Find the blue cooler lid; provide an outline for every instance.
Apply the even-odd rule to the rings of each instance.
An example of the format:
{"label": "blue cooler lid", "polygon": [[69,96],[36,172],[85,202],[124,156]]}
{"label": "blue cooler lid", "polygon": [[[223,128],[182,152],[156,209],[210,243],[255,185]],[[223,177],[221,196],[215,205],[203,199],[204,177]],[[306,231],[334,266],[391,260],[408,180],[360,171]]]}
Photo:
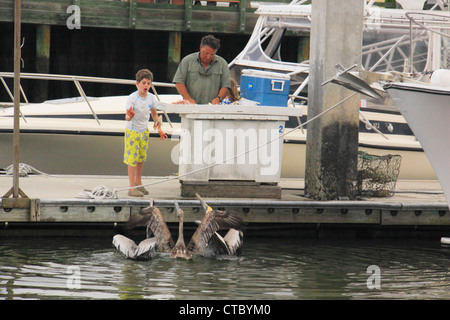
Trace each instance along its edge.
{"label": "blue cooler lid", "polygon": [[286,74],[282,73],[267,71],[251,69],[246,69],[242,70],[242,76],[246,76],[260,78],[277,79],[290,80],[290,76]]}

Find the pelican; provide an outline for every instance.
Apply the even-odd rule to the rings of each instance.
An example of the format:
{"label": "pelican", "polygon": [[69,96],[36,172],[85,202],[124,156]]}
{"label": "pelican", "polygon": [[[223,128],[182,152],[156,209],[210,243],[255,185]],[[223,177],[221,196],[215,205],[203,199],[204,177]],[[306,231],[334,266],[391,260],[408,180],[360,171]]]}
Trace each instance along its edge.
{"label": "pelican", "polygon": [[113,237],[113,243],[117,249],[123,253],[127,257],[131,259],[142,260],[152,259],[156,252],[156,238],[152,238],[146,239],[142,241],[138,245],[132,240],[122,235],[118,234]]}
{"label": "pelican", "polygon": [[[156,252],[157,242],[156,237],[151,237],[151,231],[148,225],[146,231],[146,239],[142,241],[138,245],[132,240],[120,234],[115,235],[113,238],[113,245],[128,258],[133,259],[140,260],[144,260],[153,258]],[[153,199],[151,199],[151,203],[150,207],[153,207]]]}
{"label": "pelican", "polygon": [[[127,225],[131,227],[142,225],[147,225],[147,239],[143,241],[144,245],[152,242],[152,247],[149,252],[157,251],[170,253],[171,258],[191,259],[193,255],[202,255],[206,257],[212,257],[222,254],[233,254],[239,251],[242,242],[244,223],[241,218],[233,214],[218,210],[214,210],[204,202],[200,196],[196,194],[201,203],[205,213],[196,230],[192,236],[187,246],[185,245],[183,233],[184,214],[175,200],[175,205],[179,222],[179,228],[178,241],[174,243],[170,231],[165,222],[163,216],[158,208],[153,206],[153,200],[149,207],[141,209],[138,215],[132,217]],[[141,243],[137,247],[133,241],[121,235],[115,235],[113,243],[119,251],[129,258],[135,259],[136,254],[133,252],[139,252]],[[230,229],[226,236],[223,239],[216,231]],[[149,238],[149,229],[155,237]],[[152,257],[154,253],[146,255]]]}
{"label": "pelican", "polygon": [[[207,257],[214,258],[221,256],[231,256],[235,254],[238,256],[240,256],[242,252],[243,240],[243,231],[231,228],[223,238],[218,232],[215,231],[204,250],[203,256]],[[196,220],[195,222],[198,226],[201,222]]]}
{"label": "pelican", "polygon": [[[124,254],[125,257],[138,260],[152,259],[158,250],[164,252],[171,250],[174,245],[168,228],[158,208],[153,206],[153,199],[151,199],[149,207],[144,209],[148,212],[146,216],[140,215],[136,218],[130,220],[127,224],[127,228],[131,228],[134,226],[145,224],[146,226],[146,239],[142,241],[138,245],[132,240],[120,234],[115,235],[113,238],[113,244],[117,250]],[[154,218],[150,221],[148,220],[149,216]],[[175,206],[179,209],[177,202]],[[154,234],[152,230],[155,230]]]}
{"label": "pelican", "polygon": [[170,255],[171,258],[176,258],[191,259],[192,255],[190,251],[188,250],[187,249],[184,241],[183,228],[184,212],[179,207],[177,202],[175,202],[175,205],[177,213],[179,220],[179,228],[178,239],[175,245],[172,249]]}

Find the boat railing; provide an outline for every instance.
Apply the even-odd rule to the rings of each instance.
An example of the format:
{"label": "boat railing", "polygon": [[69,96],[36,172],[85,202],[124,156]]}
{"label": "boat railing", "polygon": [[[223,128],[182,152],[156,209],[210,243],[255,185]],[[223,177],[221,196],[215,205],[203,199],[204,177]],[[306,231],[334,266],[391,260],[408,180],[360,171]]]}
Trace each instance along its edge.
{"label": "boat railing", "polygon": [[[423,33],[413,38],[412,43],[410,40],[410,35],[405,34],[399,37],[394,38],[370,44],[364,45],[362,49],[362,65],[367,70],[383,72],[396,71],[405,72],[404,67],[405,63],[408,59],[408,54],[406,53],[411,45],[415,47],[422,43],[427,46],[429,45],[429,38],[427,34]],[[429,57],[428,51],[416,52],[414,59],[414,69],[418,72],[420,66],[426,66],[427,60]]]}
{"label": "boat railing", "polygon": [[[94,109],[90,103],[80,82],[90,82],[114,84],[125,85],[136,85],[136,81],[134,80],[111,78],[84,76],[80,76],[56,74],[30,73],[21,73],[20,75],[21,79],[46,80],[65,81],[72,81],[80,95],[88,105],[96,121],[100,126],[100,122]],[[14,103],[14,97],[4,78],[14,78],[14,72],[0,72],[0,79],[10,98]],[[171,83],[158,82],[154,81],[152,84],[152,90],[159,101],[160,99],[157,92],[156,87],[162,87],[175,88],[175,84]],[[20,91],[27,105],[29,103],[28,99],[21,85],[20,86]],[[171,122],[166,112],[163,111],[166,118],[170,125],[172,126]],[[26,123],[26,119],[21,112],[21,116]]]}
{"label": "boat railing", "polygon": [[[440,60],[441,65],[436,68],[450,68],[450,17],[448,14],[444,14],[425,12],[408,12],[404,15],[410,20],[410,43],[411,41],[409,57],[410,55],[410,72],[413,73],[413,67],[412,69],[414,54],[414,47],[412,46],[414,30],[414,25],[417,25],[420,29],[425,30],[433,34],[433,42],[442,41],[446,42],[443,47],[446,49],[438,54],[444,55]],[[434,24],[429,24],[423,17],[430,17],[434,20]],[[442,61],[445,61],[445,65],[442,65]],[[416,18],[418,17],[422,17],[421,19]]]}
{"label": "boat railing", "polygon": [[[408,34],[409,10],[399,9],[386,9],[374,6],[374,0],[370,0],[365,6],[364,23],[368,38],[362,49],[363,66],[367,70],[383,72],[395,71],[406,72],[408,67],[415,72],[427,71],[431,64],[437,64],[431,61],[435,56],[429,54],[429,50],[415,50],[419,47],[429,47],[430,43],[428,31],[416,29],[414,34]],[[310,5],[303,5],[304,1],[293,1],[289,6],[260,6],[256,12],[259,16],[251,36],[246,46],[229,65],[230,69],[236,67],[235,73],[237,78],[241,70],[245,68],[275,71],[288,74],[292,80],[295,76],[295,86],[300,82],[300,87],[295,90],[294,96],[298,96],[300,92],[304,87],[304,78],[308,76],[309,66],[308,61],[298,62],[290,62],[282,61],[279,55],[281,39],[284,33],[279,30],[309,31],[312,10]],[[439,27],[448,27],[449,14],[444,12],[441,18],[425,17],[417,20],[428,26]],[[383,30],[388,33],[399,34],[399,36],[387,40],[383,39],[379,40],[377,36],[379,30]],[[409,57],[408,52],[414,51],[415,55],[413,59]],[[442,2],[440,6],[435,6],[430,10],[442,9]],[[369,41],[372,36],[376,42]],[[272,49],[278,47],[278,51]],[[264,42],[268,45],[263,47]]]}

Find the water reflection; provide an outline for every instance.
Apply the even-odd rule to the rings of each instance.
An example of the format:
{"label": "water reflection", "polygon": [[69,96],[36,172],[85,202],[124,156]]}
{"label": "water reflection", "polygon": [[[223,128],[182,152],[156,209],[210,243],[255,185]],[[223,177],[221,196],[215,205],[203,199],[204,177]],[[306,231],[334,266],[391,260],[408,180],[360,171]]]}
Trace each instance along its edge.
{"label": "water reflection", "polygon": [[[212,260],[200,257],[189,261],[171,260],[166,253],[151,261],[135,261],[124,259],[122,255],[113,248],[110,239],[71,239],[3,239],[0,248],[0,299],[194,299],[198,300],[215,299],[374,299],[450,299],[450,247],[431,241],[412,242],[408,241],[357,241],[274,239],[246,239],[243,255],[219,260]],[[380,289],[369,289],[367,283],[371,273],[366,270],[372,264],[380,269]]]}

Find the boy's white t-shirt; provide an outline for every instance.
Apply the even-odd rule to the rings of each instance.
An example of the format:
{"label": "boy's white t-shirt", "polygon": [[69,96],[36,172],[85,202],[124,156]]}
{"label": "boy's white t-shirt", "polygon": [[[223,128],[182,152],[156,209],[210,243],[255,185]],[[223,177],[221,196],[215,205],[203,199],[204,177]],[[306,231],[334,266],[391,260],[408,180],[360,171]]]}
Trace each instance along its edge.
{"label": "boy's white t-shirt", "polygon": [[130,121],[126,121],[126,128],[139,132],[144,132],[148,127],[150,116],[150,108],[156,108],[157,101],[153,94],[147,92],[147,97],[144,99],[138,95],[138,91],[135,92],[130,94],[127,100],[126,107],[127,111],[131,107],[135,113],[135,115]]}

